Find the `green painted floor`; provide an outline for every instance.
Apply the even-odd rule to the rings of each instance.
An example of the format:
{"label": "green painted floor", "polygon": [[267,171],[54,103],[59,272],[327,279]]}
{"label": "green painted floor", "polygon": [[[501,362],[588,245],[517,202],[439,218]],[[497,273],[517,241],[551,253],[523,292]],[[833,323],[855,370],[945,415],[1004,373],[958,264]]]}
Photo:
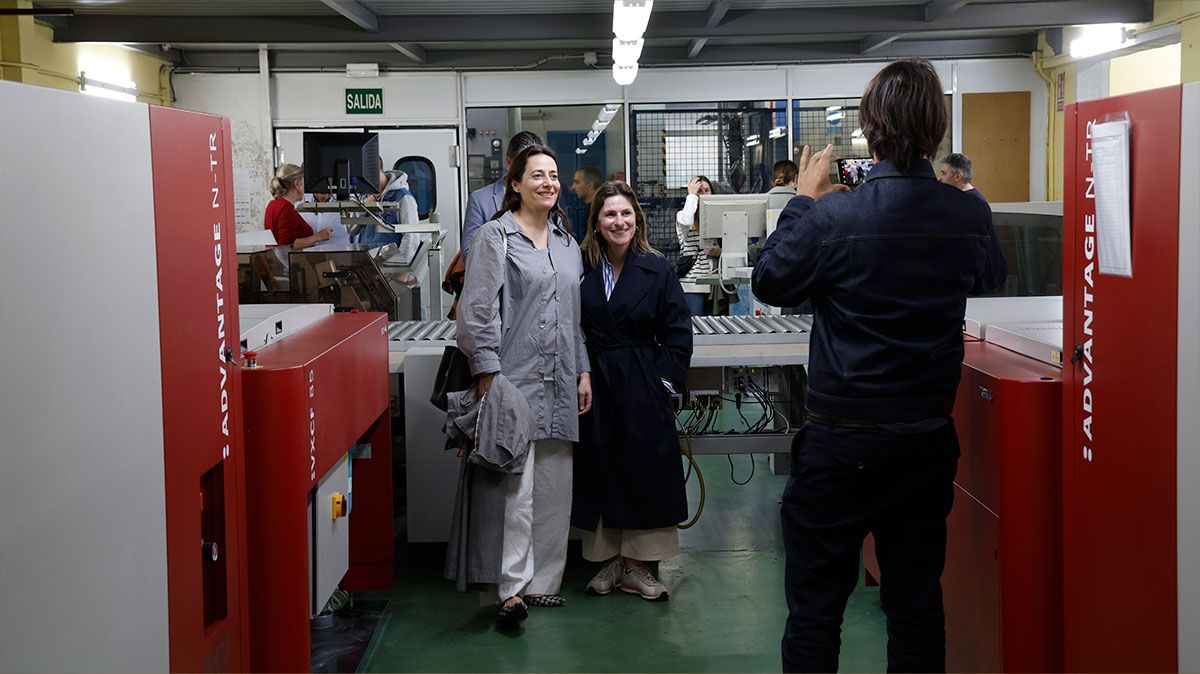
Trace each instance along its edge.
{"label": "green painted floor", "polygon": [[[494,628],[494,606],[481,607],[479,593],[460,594],[441,575],[444,546],[400,546],[395,587],[390,592],[362,594],[391,600],[383,628],[362,665],[362,671],[477,672],[779,672],[779,642],[786,610],[782,587],[784,562],[778,522],[778,501],[787,478],[772,475],[767,456],[755,456],[755,475],[744,487],[733,484],[726,456],[698,457],[708,490],[704,513],[696,526],[681,533],[682,554],[661,564],[660,576],[671,592],[670,602],[651,603],[618,591],[606,597],[589,597],[582,590],[598,566],[584,561],[573,544],[562,593],[569,603],[563,608],[533,609],[520,634],[501,633]],[[841,672],[876,672],[885,670],[885,628],[876,588],[860,587],[851,598],[843,628]],[[750,457],[734,456],[735,479],[744,482],[750,473]],[[699,492],[694,477],[689,483],[689,503],[694,510]]]}

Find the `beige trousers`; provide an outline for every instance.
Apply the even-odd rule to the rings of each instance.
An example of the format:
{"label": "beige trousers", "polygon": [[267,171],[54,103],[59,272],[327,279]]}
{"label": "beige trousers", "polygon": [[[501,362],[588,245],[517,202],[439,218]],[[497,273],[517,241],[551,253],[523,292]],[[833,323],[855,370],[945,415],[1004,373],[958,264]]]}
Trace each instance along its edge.
{"label": "beige trousers", "polygon": [[596,562],[606,561],[618,555],[640,561],[660,561],[676,556],[679,552],[679,541],[678,528],[673,526],[664,528],[648,530],[605,529],[601,520],[595,532],[584,532],[582,552],[586,560]]}
{"label": "beige trousers", "polygon": [[506,483],[507,487],[500,580],[497,589],[498,600],[502,602],[515,595],[538,594],[556,594],[560,590],[566,560],[572,495],[573,443],[559,440],[548,439],[533,442],[529,450],[532,461],[521,475],[508,476]]}

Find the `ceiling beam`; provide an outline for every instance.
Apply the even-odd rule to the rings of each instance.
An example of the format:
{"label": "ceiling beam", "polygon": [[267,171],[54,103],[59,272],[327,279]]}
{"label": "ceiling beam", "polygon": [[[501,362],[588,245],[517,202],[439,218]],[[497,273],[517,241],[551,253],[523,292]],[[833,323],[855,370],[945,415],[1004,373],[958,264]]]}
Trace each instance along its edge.
{"label": "ceiling beam", "polygon": [[955,11],[967,4],[971,0],[930,0],[924,5],[925,21],[928,22],[934,21]]}
{"label": "ceiling beam", "polygon": [[37,17],[44,16],[64,16],[69,17],[75,15],[75,10],[68,8],[45,9],[29,8],[21,8],[0,8],[0,16],[33,16]]}
{"label": "ceiling beam", "polygon": [[426,64],[426,53],[424,48],[417,44],[413,43],[390,43],[391,47],[413,61],[419,64]]}
{"label": "ceiling beam", "polygon": [[[874,61],[904,57],[921,57],[935,59],[1026,55],[1036,49],[1036,34],[1022,37],[980,38],[965,40],[897,40],[877,50],[868,57],[859,53],[860,44],[855,41],[792,45],[769,45],[770,60],[764,58],[763,46],[709,46],[690,59],[679,47],[645,47],[640,60],[640,66],[751,64],[819,62]],[[289,69],[327,69],[332,72],[344,72],[345,63],[362,60],[379,63],[380,67],[407,70],[418,68],[504,69],[521,68],[543,61],[542,69],[579,69],[581,58],[561,58],[562,52],[548,49],[498,50],[442,50],[426,49],[426,63],[419,67],[398,52],[371,52],[364,58],[364,52],[342,51],[303,52],[297,51],[272,51],[272,69],[276,72]],[[187,51],[187,65],[181,66],[181,72],[188,72],[189,66],[201,69],[212,68],[253,72],[257,71],[257,53],[253,51],[197,51]]]}
{"label": "ceiling beam", "polygon": [[891,33],[887,34],[876,34],[867,36],[860,41],[859,53],[865,55],[872,53],[890,44],[903,36],[903,33]]}
{"label": "ceiling beam", "polygon": [[[377,33],[369,33],[340,23],[332,25],[323,17],[207,17],[187,16],[75,15],[64,29],[54,31],[59,42],[192,43],[234,44],[295,43],[417,43],[429,48],[443,42],[479,41],[486,44],[502,36],[505,41],[594,41],[601,45],[611,42],[611,15],[597,14],[532,14],[379,16]],[[904,33],[913,38],[920,32],[989,29],[1037,30],[1044,27],[1090,23],[1139,23],[1152,19],[1152,4],[1123,0],[1058,0],[1038,2],[973,3],[935,21],[925,22],[924,6],[913,5],[862,7],[851,13],[841,8],[825,8],[747,11],[739,15],[737,19],[709,29],[707,10],[670,12],[670,20],[652,21],[645,37],[649,39],[686,39],[744,37],[778,37]]]}
{"label": "ceiling beam", "polygon": [[730,4],[729,0],[712,0],[707,10],[706,27],[711,29],[718,27],[730,8]]}
{"label": "ceiling beam", "polygon": [[373,33],[379,32],[379,20],[376,14],[355,0],[321,0],[324,4],[364,30]]}
{"label": "ceiling beam", "polygon": [[697,38],[691,40],[688,47],[687,58],[692,59],[696,58],[704,47],[707,42],[707,38]]}

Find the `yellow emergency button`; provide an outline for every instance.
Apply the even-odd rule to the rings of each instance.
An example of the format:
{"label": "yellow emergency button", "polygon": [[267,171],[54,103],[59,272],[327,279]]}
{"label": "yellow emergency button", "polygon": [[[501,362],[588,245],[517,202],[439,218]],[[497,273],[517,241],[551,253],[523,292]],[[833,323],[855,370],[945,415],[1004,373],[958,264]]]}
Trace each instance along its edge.
{"label": "yellow emergency button", "polygon": [[347,500],[346,496],[335,491],[332,495],[331,519],[335,520],[347,515]]}

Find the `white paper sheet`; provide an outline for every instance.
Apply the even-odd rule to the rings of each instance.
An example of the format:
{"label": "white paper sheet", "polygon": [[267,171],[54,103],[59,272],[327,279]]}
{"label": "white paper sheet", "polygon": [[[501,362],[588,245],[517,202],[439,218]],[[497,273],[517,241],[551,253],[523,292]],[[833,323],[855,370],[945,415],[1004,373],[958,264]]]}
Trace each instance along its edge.
{"label": "white paper sheet", "polygon": [[254,225],[253,200],[253,185],[249,171],[243,168],[233,167],[233,197],[235,222],[238,228],[244,230]]}
{"label": "white paper sheet", "polygon": [[1131,223],[1130,210],[1130,157],[1129,150],[1130,124],[1128,120],[1120,120],[1093,125],[1091,134],[1092,154],[1092,171],[1094,179],[1098,249],[1098,269],[1101,274],[1132,277]]}

